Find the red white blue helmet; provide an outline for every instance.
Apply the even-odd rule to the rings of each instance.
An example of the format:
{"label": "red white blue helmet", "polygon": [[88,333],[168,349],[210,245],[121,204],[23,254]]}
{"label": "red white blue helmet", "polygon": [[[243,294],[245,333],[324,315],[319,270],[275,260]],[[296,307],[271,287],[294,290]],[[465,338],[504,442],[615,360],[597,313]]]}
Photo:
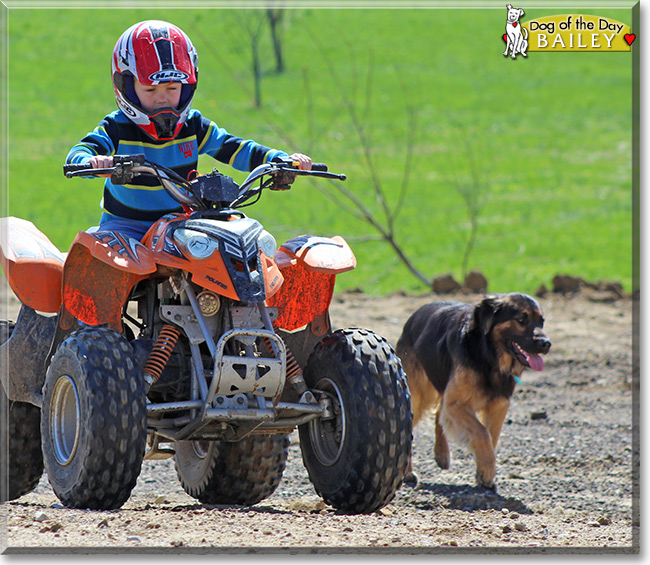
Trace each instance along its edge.
{"label": "red white blue helmet", "polygon": [[[197,85],[198,73],[198,55],[188,36],[177,26],[163,21],[149,20],[134,24],[122,34],[115,45],[112,58],[112,78],[117,105],[126,116],[150,136],[157,140],[175,139],[186,120]],[[149,113],[143,109],[134,87],[134,77],[143,85],[154,85],[171,82],[181,83],[181,96],[178,108],[162,108]]]}

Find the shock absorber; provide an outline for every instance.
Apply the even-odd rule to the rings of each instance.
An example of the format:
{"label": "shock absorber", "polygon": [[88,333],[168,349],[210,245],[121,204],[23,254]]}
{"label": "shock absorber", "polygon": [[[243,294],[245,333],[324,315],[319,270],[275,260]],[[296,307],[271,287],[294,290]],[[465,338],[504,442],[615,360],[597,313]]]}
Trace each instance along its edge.
{"label": "shock absorber", "polygon": [[286,351],[287,365],[287,373],[286,377],[287,381],[291,383],[298,394],[302,396],[308,389],[304,380],[302,370],[296,360],[291,350],[287,347]]}
{"label": "shock absorber", "polygon": [[[286,345],[286,379],[295,389],[299,396],[302,396],[308,389],[302,375],[302,370],[295,358],[290,348]],[[266,346],[271,353],[273,351],[270,340],[264,337],[263,340]]]}
{"label": "shock absorber", "polygon": [[180,336],[180,331],[178,327],[169,324],[165,324],[162,329],[143,369],[143,373],[144,379],[147,385],[147,391],[158,380],[169,359],[177,341]]}

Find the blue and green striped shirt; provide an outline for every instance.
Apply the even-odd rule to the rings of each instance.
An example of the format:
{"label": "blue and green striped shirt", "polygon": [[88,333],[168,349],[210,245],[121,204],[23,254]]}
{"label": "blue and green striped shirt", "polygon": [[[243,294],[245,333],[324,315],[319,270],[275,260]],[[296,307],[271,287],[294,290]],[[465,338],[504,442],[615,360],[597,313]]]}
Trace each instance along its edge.
{"label": "blue and green striped shirt", "polygon": [[[155,141],[118,110],[106,116],[97,127],[72,148],[66,157],[66,163],[72,164],[83,163],[95,155],[145,154],[147,159],[172,169],[185,179],[197,167],[199,154],[206,154],[241,171],[249,171],[277,156],[287,157],[285,152],[269,148],[251,140],[245,140],[229,133],[201,115],[198,110],[191,110],[186,121],[177,137],[170,141]],[[145,176],[135,178],[131,184],[115,185],[107,178],[105,182],[102,208],[104,213],[102,221],[111,218],[121,218],[151,223],[168,213],[180,210],[180,206],[162,187],[155,178]]]}

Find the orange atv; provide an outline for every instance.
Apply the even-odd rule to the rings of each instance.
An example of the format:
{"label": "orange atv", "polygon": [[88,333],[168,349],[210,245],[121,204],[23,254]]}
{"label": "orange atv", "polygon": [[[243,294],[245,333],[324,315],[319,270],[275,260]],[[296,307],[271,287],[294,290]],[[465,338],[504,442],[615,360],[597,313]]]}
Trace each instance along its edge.
{"label": "orange atv", "polygon": [[64,165],[67,177],[108,173],[114,183],[126,184],[136,175],[153,175],[183,206],[183,212],[166,215],[155,223],[141,241],[108,231],[79,232],[65,257],[29,221],[3,218],[2,267],[22,307],[15,324],[3,322],[0,356],[4,404],[9,401],[9,491],[2,493],[3,500],[16,498],[34,489],[45,467],[52,489],[64,505],[77,508],[110,509],[122,507],[135,485],[144,459],[174,458],[178,476],[186,493],[206,504],[254,504],[273,493],[280,481],[288,457],[289,434],[298,426],[303,460],[316,491],[332,506],[348,513],[371,513],[389,502],[403,481],[413,440],[410,397],[402,367],[388,341],[366,329],[331,330],[329,312],[336,274],[355,268],[356,258],[342,237],[300,236],[279,246],[259,222],[246,216],[240,208],[261,196],[263,189],[287,189],[299,174],[344,179],[325,170],[302,171],[289,161],[260,165],[240,185],[215,170],[188,182],[167,168],[145,161],[143,156],[116,156],[114,167],[97,171],[82,165]]}

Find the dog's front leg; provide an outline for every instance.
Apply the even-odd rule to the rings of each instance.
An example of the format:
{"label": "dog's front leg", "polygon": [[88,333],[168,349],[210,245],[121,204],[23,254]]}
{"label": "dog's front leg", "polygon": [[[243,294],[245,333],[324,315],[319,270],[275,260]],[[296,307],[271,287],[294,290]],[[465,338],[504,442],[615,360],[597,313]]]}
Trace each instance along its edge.
{"label": "dog's front leg", "polygon": [[447,393],[452,392],[447,388],[441,414],[441,422],[446,433],[460,443],[469,447],[476,459],[477,471],[477,482],[486,488],[495,489],[494,480],[496,472],[496,459],[489,431],[479,420],[471,406],[467,403],[460,399],[447,398]]}
{"label": "dog's front leg", "polygon": [[510,401],[506,398],[501,397],[494,400],[489,403],[482,412],[481,416],[481,420],[487,429],[490,435],[493,449],[496,450],[500,435],[503,423],[510,405]]}
{"label": "dog's front leg", "polygon": [[508,34],[506,37],[506,48],[503,54],[504,56],[508,56],[508,52],[511,45],[510,37]]}

